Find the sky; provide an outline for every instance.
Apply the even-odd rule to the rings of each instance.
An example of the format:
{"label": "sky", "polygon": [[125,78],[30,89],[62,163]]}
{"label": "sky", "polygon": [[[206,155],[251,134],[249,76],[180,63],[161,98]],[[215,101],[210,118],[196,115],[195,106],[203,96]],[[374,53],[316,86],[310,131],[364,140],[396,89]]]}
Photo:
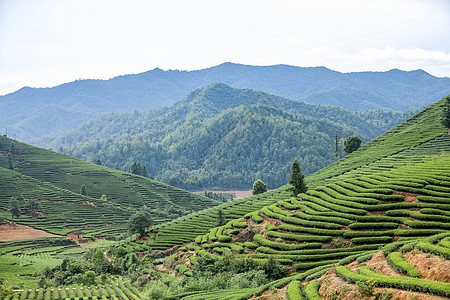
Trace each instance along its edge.
{"label": "sky", "polygon": [[450,77],[450,0],[225,0],[157,0],[136,1],[94,0],[0,0],[0,95],[10,93],[24,86],[39,87],[49,87],[80,79],[108,79],[119,75],[138,73],[156,68],[184,70],[197,70],[228,62],[255,65],[285,64],[303,67],[323,66],[341,72],[370,71],[385,71],[395,68],[406,70],[422,69],[437,77]]}

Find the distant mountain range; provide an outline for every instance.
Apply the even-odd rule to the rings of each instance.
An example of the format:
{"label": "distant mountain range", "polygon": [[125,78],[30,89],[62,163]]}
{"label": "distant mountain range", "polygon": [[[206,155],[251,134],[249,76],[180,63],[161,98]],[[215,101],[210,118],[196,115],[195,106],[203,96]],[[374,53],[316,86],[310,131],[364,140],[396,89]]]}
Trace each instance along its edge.
{"label": "distant mountain range", "polygon": [[314,105],[251,89],[237,89],[222,83],[216,83],[193,91],[187,97],[170,107],[140,111],[104,114],[69,134],[47,140],[48,146],[70,155],[89,161],[100,160],[105,166],[129,169],[134,160],[146,166],[151,178],[190,190],[202,188],[250,188],[254,180],[262,179],[272,188],[285,184],[292,160],[298,158],[305,174],[310,174],[333,162],[334,141],[335,133],[342,139],[352,135],[360,135],[364,141],[368,141],[396,125],[412,115],[413,111],[404,112],[380,111],[353,112],[334,106]]}
{"label": "distant mountain range", "polygon": [[450,93],[450,78],[437,78],[421,70],[407,72],[394,69],[387,72],[367,72],[341,73],[322,67],[304,68],[285,65],[267,66],[252,66],[229,63],[225,63],[220,65],[206,69],[194,71],[184,71],[155,69],[144,73],[120,76],[107,80],[81,80],[50,88],[35,88],[25,87],[11,94],[0,96],[0,127],[2,131],[8,126],[9,135],[20,140],[40,145],[43,136],[52,137],[65,131],[76,129],[83,123],[105,112],[138,110],[171,105],[183,98],[192,90],[203,87],[215,82],[222,82],[238,88],[248,88],[260,90],[309,103],[333,105],[355,111],[361,111],[371,109],[396,110],[402,111],[422,107]]}

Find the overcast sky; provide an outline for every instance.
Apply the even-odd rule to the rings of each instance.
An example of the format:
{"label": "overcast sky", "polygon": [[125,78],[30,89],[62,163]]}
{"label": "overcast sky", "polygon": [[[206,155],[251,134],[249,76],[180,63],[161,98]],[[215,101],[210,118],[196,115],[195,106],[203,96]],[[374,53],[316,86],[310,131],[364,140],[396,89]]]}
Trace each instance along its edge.
{"label": "overcast sky", "polygon": [[72,0],[0,0],[0,95],[12,92],[24,86],[41,87],[53,86],[81,78],[96,78],[107,79],[118,75],[143,72],[154,68],[188,70],[200,69],[226,62],[259,65],[287,64],[298,66],[324,66],[341,72],[362,71],[384,71],[395,68],[406,70],[422,69],[436,76],[450,77],[450,0],[250,0],[160,0],[156,1]]}

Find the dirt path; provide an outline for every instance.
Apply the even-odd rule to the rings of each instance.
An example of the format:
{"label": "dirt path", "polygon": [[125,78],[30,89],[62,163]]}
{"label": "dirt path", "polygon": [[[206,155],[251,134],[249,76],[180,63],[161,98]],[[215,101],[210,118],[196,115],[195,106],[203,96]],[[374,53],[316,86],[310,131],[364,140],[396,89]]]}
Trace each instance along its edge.
{"label": "dirt path", "polygon": [[28,226],[16,224],[13,227],[9,224],[0,225],[0,241],[3,242],[19,240],[30,239],[44,237],[61,237],[56,235],[40,230],[35,229]]}

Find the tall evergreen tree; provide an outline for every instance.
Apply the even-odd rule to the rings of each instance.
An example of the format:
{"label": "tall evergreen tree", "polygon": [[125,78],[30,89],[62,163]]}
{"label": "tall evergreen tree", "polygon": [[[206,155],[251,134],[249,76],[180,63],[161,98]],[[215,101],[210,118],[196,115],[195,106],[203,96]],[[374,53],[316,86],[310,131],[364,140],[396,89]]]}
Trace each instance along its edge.
{"label": "tall evergreen tree", "polygon": [[442,125],[446,127],[448,129],[448,133],[450,136],[450,96],[447,96],[445,102],[445,106],[443,112],[443,116]]}
{"label": "tall evergreen tree", "polygon": [[142,176],[147,177],[148,179],[149,175],[147,169],[145,165],[143,165],[142,170]]}
{"label": "tall evergreen tree", "polygon": [[82,183],[81,189],[80,191],[81,195],[87,196],[88,195],[87,193],[87,189],[85,185],[83,184]]}
{"label": "tall evergreen tree", "polygon": [[17,154],[16,151],[17,153],[16,147],[14,142],[11,142],[9,150],[9,153],[13,154],[11,155],[15,155]]}
{"label": "tall evergreen tree", "polygon": [[307,191],[307,187],[304,181],[304,176],[301,172],[301,169],[299,163],[297,159],[295,159],[292,164],[291,168],[290,179],[288,183],[291,185],[290,189],[292,193],[291,192],[291,196],[296,197],[298,194],[303,193]]}
{"label": "tall evergreen tree", "polygon": [[334,155],[336,159],[337,167],[338,169],[339,165],[338,161],[339,159],[339,147],[338,136],[336,133],[335,138],[335,151]]}
{"label": "tall evergreen tree", "polygon": [[137,175],[142,175],[142,168],[140,163],[138,162],[134,162],[131,167],[131,173]]}
{"label": "tall evergreen tree", "polygon": [[14,168],[14,161],[13,156],[10,151],[8,154],[8,168],[11,170],[15,169]]}
{"label": "tall evergreen tree", "polygon": [[223,214],[223,212],[220,208],[218,211],[216,222],[216,227],[217,227],[221,226],[225,224],[225,218]]}

